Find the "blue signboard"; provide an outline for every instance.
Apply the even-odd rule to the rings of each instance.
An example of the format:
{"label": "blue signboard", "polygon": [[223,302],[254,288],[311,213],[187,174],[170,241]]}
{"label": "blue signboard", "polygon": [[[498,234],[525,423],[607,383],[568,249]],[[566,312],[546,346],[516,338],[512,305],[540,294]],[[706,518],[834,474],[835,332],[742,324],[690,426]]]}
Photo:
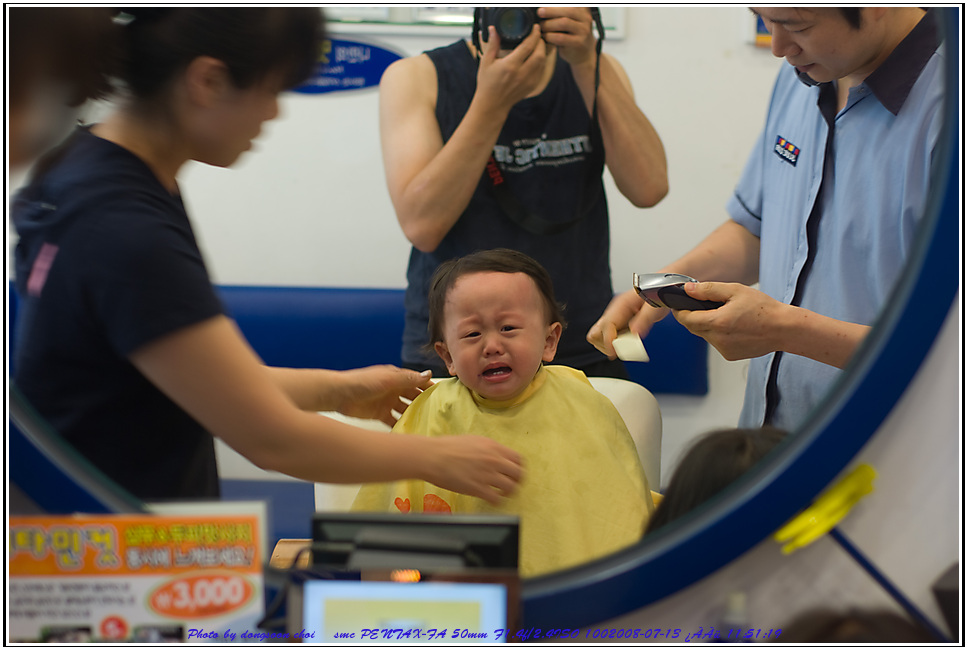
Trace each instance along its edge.
{"label": "blue signboard", "polygon": [[377,86],[385,69],[396,60],[403,58],[400,54],[372,44],[346,40],[330,39],[326,43],[315,75],[302,85],[292,91],[307,94],[318,94],[339,91],[354,90]]}

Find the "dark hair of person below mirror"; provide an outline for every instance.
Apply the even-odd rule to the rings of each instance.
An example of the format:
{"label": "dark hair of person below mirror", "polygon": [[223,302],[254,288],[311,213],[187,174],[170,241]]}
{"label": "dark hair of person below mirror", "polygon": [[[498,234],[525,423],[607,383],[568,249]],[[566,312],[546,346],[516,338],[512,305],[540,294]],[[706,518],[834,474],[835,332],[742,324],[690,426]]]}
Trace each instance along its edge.
{"label": "dark hair of person below mirror", "polygon": [[38,79],[62,82],[64,86],[64,99],[68,106],[76,107],[88,99],[104,97],[110,93],[109,73],[114,53],[111,47],[115,28],[112,22],[112,10],[102,7],[10,7],[8,17],[8,54],[10,63],[8,75],[9,103],[19,108],[27,102],[33,86],[37,85]]}
{"label": "dark hair of person below mirror", "polygon": [[789,435],[785,431],[769,426],[755,429],[742,429],[738,428],[717,430],[705,434],[696,440],[688,450],[675,470],[661,501],[647,524],[645,535],[652,532],[696,508],[720,492],[746,472]]}
{"label": "dark hair of person below mirror", "polygon": [[866,644],[901,643],[910,644],[937,643],[937,639],[928,631],[904,615],[887,610],[873,610],[851,609],[841,612],[825,608],[819,608],[802,613],[782,627],[782,634],[773,642],[781,643],[814,644],[818,643],[831,644],[861,643]]}

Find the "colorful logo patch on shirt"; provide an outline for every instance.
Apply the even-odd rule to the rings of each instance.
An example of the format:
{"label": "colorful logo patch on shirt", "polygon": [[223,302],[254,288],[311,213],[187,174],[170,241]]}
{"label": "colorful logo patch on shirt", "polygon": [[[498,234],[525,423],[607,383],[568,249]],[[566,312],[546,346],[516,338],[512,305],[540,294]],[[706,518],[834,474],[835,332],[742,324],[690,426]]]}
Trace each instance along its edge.
{"label": "colorful logo patch on shirt", "polygon": [[781,136],[778,136],[774,148],[774,152],[783,160],[795,166],[801,149]]}

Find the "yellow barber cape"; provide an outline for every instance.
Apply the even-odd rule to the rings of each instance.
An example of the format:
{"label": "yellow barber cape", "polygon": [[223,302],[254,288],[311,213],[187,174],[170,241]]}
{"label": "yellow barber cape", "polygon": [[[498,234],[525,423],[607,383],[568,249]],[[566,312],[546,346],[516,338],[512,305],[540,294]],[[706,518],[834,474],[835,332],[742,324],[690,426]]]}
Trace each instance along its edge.
{"label": "yellow barber cape", "polygon": [[488,437],[519,452],[524,460],[524,478],[517,492],[498,506],[418,480],[363,485],[352,510],[403,513],[513,514],[521,518],[520,575],[533,576],[560,570],[612,553],[639,540],[653,508],[649,487],[632,440],[622,418],[608,398],[594,389],[582,372],[563,366],[544,366],[523,394],[509,401],[486,400],[471,391],[454,378],[437,383],[412,402],[394,428],[394,432],[436,437],[470,433]]}

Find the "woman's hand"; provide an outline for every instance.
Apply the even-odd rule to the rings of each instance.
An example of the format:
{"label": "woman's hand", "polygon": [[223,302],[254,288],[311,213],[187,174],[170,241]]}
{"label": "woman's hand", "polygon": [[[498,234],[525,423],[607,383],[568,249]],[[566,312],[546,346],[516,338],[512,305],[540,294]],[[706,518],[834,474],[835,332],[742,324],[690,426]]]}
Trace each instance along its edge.
{"label": "woman's hand", "polygon": [[442,488],[480,498],[494,505],[498,505],[502,497],[510,496],[515,491],[523,476],[522,459],[518,453],[490,439],[474,435],[459,435],[426,440],[432,449],[426,480]]}
{"label": "woman's hand", "polygon": [[336,375],[335,400],[334,410],[348,416],[369,419],[377,419],[392,427],[397,421],[392,412],[402,413],[409,405],[404,400],[412,401],[425,389],[432,385],[430,371],[418,372],[389,365],[380,365],[340,372]]}

